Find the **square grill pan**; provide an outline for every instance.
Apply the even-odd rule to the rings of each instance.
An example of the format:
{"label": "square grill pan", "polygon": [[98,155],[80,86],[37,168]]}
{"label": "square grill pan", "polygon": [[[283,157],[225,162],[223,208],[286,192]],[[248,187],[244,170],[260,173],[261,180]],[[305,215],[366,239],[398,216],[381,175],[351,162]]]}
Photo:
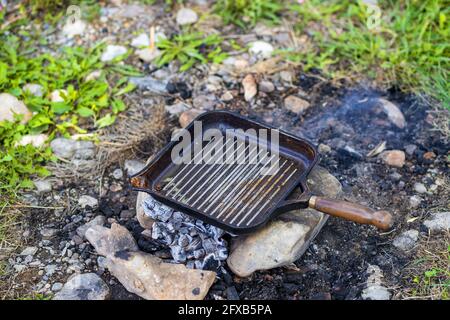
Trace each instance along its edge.
{"label": "square grill pan", "polygon": [[[135,190],[149,193],[157,200],[175,209],[235,234],[249,233],[262,226],[277,215],[287,211],[309,207],[325,213],[359,223],[372,225],[387,231],[392,225],[393,219],[388,211],[377,211],[362,205],[339,200],[332,200],[313,195],[308,190],[305,183],[307,176],[318,160],[317,150],[309,142],[278,129],[279,141],[279,158],[277,170],[269,175],[263,175],[261,169],[267,164],[260,160],[260,155],[272,156],[271,144],[261,145],[261,141],[243,134],[247,129],[265,129],[270,131],[273,127],[243,117],[227,111],[212,111],[204,113],[198,117],[186,128],[191,136],[190,143],[187,149],[193,156],[191,162],[186,164],[176,164],[172,160],[172,152],[180,141],[173,141],[160,151],[156,156],[142,171],[131,177],[131,183]],[[242,130],[233,137],[232,145],[236,153],[240,152],[245,155],[245,161],[232,164],[200,161],[203,153],[193,153],[198,148],[205,150],[212,149],[218,141],[213,140],[202,142],[201,136],[210,129],[219,130],[224,137],[227,129]],[[301,188],[301,196],[295,200],[286,200],[296,186]],[[194,121],[202,121],[202,131],[194,130]]]}

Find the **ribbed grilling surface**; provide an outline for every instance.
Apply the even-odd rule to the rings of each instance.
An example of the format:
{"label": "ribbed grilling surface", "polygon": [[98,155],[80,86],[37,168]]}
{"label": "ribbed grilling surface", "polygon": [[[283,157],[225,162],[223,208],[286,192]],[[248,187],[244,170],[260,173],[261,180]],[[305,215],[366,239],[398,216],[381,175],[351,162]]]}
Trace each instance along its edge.
{"label": "ribbed grilling surface", "polygon": [[[202,152],[193,157],[189,163],[178,165],[175,171],[162,179],[163,183],[159,192],[166,197],[186,205],[211,218],[233,227],[248,227],[254,222],[259,221],[271,208],[272,204],[277,202],[282,190],[289,186],[289,182],[301,173],[295,162],[278,154],[270,154],[264,148],[248,141],[237,138],[232,141],[235,162],[229,164],[224,161],[224,157],[218,157],[212,161],[205,162],[205,148],[214,147],[215,141],[211,142],[204,147]],[[266,170],[271,167],[271,174],[263,174]],[[227,151],[225,146],[222,151]],[[275,159],[277,164],[273,166]]]}

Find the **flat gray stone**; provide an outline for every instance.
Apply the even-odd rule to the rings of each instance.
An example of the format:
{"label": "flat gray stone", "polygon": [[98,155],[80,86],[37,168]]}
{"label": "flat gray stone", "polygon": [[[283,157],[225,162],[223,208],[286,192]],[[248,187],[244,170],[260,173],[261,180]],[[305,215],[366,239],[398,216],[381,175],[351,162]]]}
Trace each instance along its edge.
{"label": "flat gray stone", "polygon": [[108,45],[103,53],[101,57],[101,61],[105,62],[110,61],[120,56],[125,54],[127,52],[127,48],[123,46],[119,45]]}
{"label": "flat gray stone", "polygon": [[[311,242],[321,229],[329,216],[312,209],[305,209],[292,211],[281,215],[256,232],[233,239],[231,247],[231,253],[227,261],[229,267],[237,276],[246,277],[258,270],[266,270],[277,267],[287,265],[299,259],[306,250]],[[337,199],[342,191],[341,185],[338,180],[323,168],[316,166],[310,174],[307,183],[313,193]],[[298,198],[299,189],[296,189],[290,199]]]}
{"label": "flat gray stone", "polygon": [[33,182],[35,186],[38,193],[47,193],[52,191],[52,187],[51,183],[47,180],[37,180]]}
{"label": "flat gray stone", "polygon": [[432,214],[431,218],[425,221],[424,224],[429,230],[434,231],[448,231],[450,228],[450,212],[439,212],[441,213],[436,213]]}
{"label": "flat gray stone", "polygon": [[103,280],[97,275],[93,273],[88,273],[84,274],[79,274],[71,277],[67,283],[63,287],[54,297],[53,300],[106,300],[109,296],[110,292],[109,288]]}
{"label": "flat gray stone", "polygon": [[38,248],[36,247],[28,247],[26,248],[18,255],[23,256],[34,256],[38,250]]}
{"label": "flat gray stone", "polygon": [[126,228],[116,223],[113,223],[110,229],[99,225],[92,226],[85,232],[85,236],[99,254],[106,256],[113,255],[116,253],[123,251],[138,251],[138,247],[133,237]]}
{"label": "flat gray stone", "polygon": [[361,295],[362,299],[367,300],[390,300],[391,294],[386,287],[382,284],[383,275],[382,270],[378,266],[374,265],[369,265],[367,270],[368,278],[366,284],[366,286]]}
{"label": "flat gray stone", "polygon": [[154,93],[158,94],[162,94],[167,93],[167,91],[166,87],[168,82],[165,80],[161,80],[148,76],[144,77],[130,77],[129,80],[132,83],[136,85],[139,89],[143,90],[147,90]]}
{"label": "flat gray stone", "polygon": [[91,208],[94,208],[98,206],[98,200],[95,198],[88,195],[82,195],[78,200],[78,205],[79,203],[80,207],[84,209],[85,208],[88,206]]}
{"label": "flat gray stone", "polygon": [[198,16],[196,12],[191,9],[187,8],[181,8],[177,13],[176,17],[176,21],[178,25],[186,25],[195,23],[198,19]]}
{"label": "flat gray stone", "polygon": [[414,184],[414,190],[418,193],[422,194],[427,192],[427,188],[426,187],[423,183],[418,182]]}
{"label": "flat gray stone", "polygon": [[104,216],[100,215],[98,216],[97,216],[93,219],[87,223],[81,226],[76,229],[77,235],[81,237],[82,238],[86,237],[85,236],[86,231],[91,227],[96,225],[101,226],[103,226],[105,223],[106,219]]}
{"label": "flat gray stone", "polygon": [[27,93],[37,97],[42,97],[44,92],[44,88],[40,85],[31,83],[32,84],[27,84],[22,87],[22,90]]}
{"label": "flat gray stone", "polygon": [[165,106],[165,110],[172,115],[177,115],[182,113],[190,108],[190,106],[183,102],[178,102],[178,103],[171,105],[167,105]]}
{"label": "flat gray stone", "polygon": [[73,158],[78,159],[92,159],[95,154],[95,145],[90,141],[78,141],[70,139],[64,138],[55,138],[50,144],[50,146],[55,155],[62,158],[69,159]]}
{"label": "flat gray stone", "polygon": [[416,230],[409,230],[404,232],[398,236],[393,240],[393,245],[397,248],[401,250],[406,251],[412,249],[417,241],[419,236],[419,232]]}
{"label": "flat gray stone", "polygon": [[44,227],[40,232],[43,238],[47,240],[52,238],[56,236],[59,231],[58,229],[52,228]]}

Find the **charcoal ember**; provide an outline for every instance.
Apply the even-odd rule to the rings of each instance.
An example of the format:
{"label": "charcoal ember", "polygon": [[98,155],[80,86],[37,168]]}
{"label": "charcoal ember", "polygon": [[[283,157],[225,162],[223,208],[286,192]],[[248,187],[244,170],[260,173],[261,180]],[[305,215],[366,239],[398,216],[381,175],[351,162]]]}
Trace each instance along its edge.
{"label": "charcoal ember", "polygon": [[221,265],[220,261],[216,260],[215,256],[214,254],[210,254],[206,256],[203,261],[200,269],[207,270],[217,270]]}
{"label": "charcoal ember", "polygon": [[164,239],[167,244],[172,245],[176,245],[176,239],[172,236],[174,235],[169,234],[165,234],[165,235]]}
{"label": "charcoal ember", "polygon": [[144,212],[149,212],[149,216],[155,220],[160,220],[158,221],[166,222],[169,220],[173,213],[173,209],[170,208],[162,204],[155,201],[144,201]]}
{"label": "charcoal ember", "polygon": [[162,238],[162,233],[157,223],[154,223],[152,226],[152,228],[151,233],[152,231],[151,237],[154,239],[158,239]]}
{"label": "charcoal ember", "polygon": [[186,234],[182,234],[178,239],[178,245],[183,248],[187,248],[191,242],[193,238]]}
{"label": "charcoal ember", "polygon": [[216,244],[214,240],[210,238],[205,238],[202,243],[203,247],[208,254],[210,253],[214,253],[216,249]]}
{"label": "charcoal ember", "polygon": [[151,253],[157,250],[161,249],[161,246],[153,240],[154,241],[151,241],[143,237],[140,237],[138,240],[138,246],[142,251],[146,252]]}
{"label": "charcoal ember", "polygon": [[195,251],[202,248],[202,241],[200,237],[196,237],[192,239],[192,240],[189,244],[187,248],[187,250]]}
{"label": "charcoal ember", "polygon": [[187,227],[183,227],[179,228],[178,232],[185,235],[188,234],[189,234],[189,228]]}
{"label": "charcoal ember", "polygon": [[195,250],[194,253],[194,257],[195,259],[199,259],[203,258],[206,254],[206,251],[203,249],[197,249],[199,250]]}
{"label": "charcoal ember", "polygon": [[168,83],[167,84],[166,89],[170,94],[174,94],[179,93],[181,98],[185,99],[189,99],[192,95],[192,91],[189,88],[185,82],[170,82]]}
{"label": "charcoal ember", "polygon": [[99,211],[105,216],[108,218],[113,217],[114,215],[114,210],[110,204],[107,201],[103,200],[100,203],[99,207]]}
{"label": "charcoal ember", "polygon": [[172,232],[176,229],[175,228],[172,223],[167,223],[165,224],[165,228],[166,228],[168,232]]}
{"label": "charcoal ember", "polygon": [[171,247],[171,252],[173,257],[175,261],[180,262],[185,262],[187,258],[186,253],[183,249],[183,248],[177,245]]}
{"label": "charcoal ember", "polygon": [[184,263],[190,268],[216,270],[222,266],[228,255],[227,243],[222,237],[225,233],[223,230],[207,224],[200,220],[193,218],[182,213],[169,208],[150,197],[144,199],[143,207],[144,213],[155,221],[152,227],[151,238],[158,241],[163,245],[169,247],[174,262],[180,263]]}
{"label": "charcoal ember", "polygon": [[228,287],[225,292],[227,297],[227,300],[240,300],[239,295],[235,287],[233,286],[229,287]]}
{"label": "charcoal ember", "polygon": [[218,246],[216,253],[216,256],[218,260],[223,261],[227,259],[228,255],[228,250],[226,246],[220,245],[222,246]]}

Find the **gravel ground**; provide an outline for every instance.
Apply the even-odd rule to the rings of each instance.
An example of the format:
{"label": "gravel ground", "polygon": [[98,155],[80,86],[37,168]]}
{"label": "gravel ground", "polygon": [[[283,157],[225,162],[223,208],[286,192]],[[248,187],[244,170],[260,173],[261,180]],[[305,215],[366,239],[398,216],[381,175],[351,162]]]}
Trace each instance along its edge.
{"label": "gravel ground", "polygon": [[[300,66],[278,61],[258,65],[258,59],[244,52],[235,54],[223,65],[200,65],[180,74],[176,63],[157,69],[152,62],[144,62],[132,53],[127,61],[158,81],[170,81],[163,94],[155,94],[153,87],[141,86],[125,98],[132,106],[116,124],[117,128],[104,131],[104,141],[110,140],[111,131],[129,126],[130,117],[143,117],[153,131],[126,132],[133,146],[120,155],[107,153],[92,159],[100,169],[86,174],[66,173],[72,170],[61,165],[48,181],[51,185],[51,192],[33,192],[22,195],[23,202],[35,207],[23,209],[24,223],[20,226],[21,246],[9,256],[7,271],[1,288],[3,297],[20,297],[33,292],[53,296],[73,273],[95,272],[110,286],[110,299],[141,299],[128,291],[103,267],[101,259],[90,244],[77,233],[78,228],[99,215],[104,216],[106,227],[117,222],[130,230],[141,250],[165,259],[170,258],[170,251],[160,244],[142,236],[143,229],[135,218],[136,192],[131,191],[127,175],[167,142],[172,132],[199,110],[226,109],[260,120],[310,140],[318,146],[321,156],[320,164],[331,172],[342,183],[345,199],[389,210],[396,220],[393,231],[381,233],[372,227],[359,225],[331,217],[301,259],[288,266],[255,273],[247,278],[240,278],[229,273],[221,276],[210,289],[207,299],[376,299],[368,293],[371,265],[381,274],[383,293],[396,300],[409,297],[412,286],[410,273],[405,274],[405,268],[418,258],[418,253],[428,243],[423,239],[442,239],[446,236],[423,223],[433,218],[433,214],[449,211],[448,164],[449,141],[432,127],[432,114],[417,97],[393,89],[385,90],[355,85],[346,81],[335,82],[326,80],[318,72],[304,73]],[[80,36],[64,43],[88,46],[101,39],[129,47],[131,40],[154,21],[158,28],[168,36],[179,30],[173,13],[164,11],[158,6],[140,6],[128,15],[111,7],[102,9],[102,17],[96,21]],[[287,45],[276,28],[264,35],[256,28],[249,34],[235,37],[242,44],[258,39],[280,47]],[[384,140],[386,150],[399,150],[406,156],[401,166],[392,159],[366,155]],[[393,102],[400,109],[405,121],[403,129],[385,110],[383,101]],[[242,81],[249,73],[258,85],[258,93],[250,102],[245,99],[249,89],[243,87]],[[229,72],[230,66],[241,63],[254,66],[243,72]],[[171,106],[184,103],[183,113],[174,112]],[[412,229],[412,239],[404,240],[401,236]],[[223,35],[234,34],[236,30],[224,28]],[[209,21],[208,30],[216,29],[215,21]],[[300,100],[286,101],[291,95]]]}

